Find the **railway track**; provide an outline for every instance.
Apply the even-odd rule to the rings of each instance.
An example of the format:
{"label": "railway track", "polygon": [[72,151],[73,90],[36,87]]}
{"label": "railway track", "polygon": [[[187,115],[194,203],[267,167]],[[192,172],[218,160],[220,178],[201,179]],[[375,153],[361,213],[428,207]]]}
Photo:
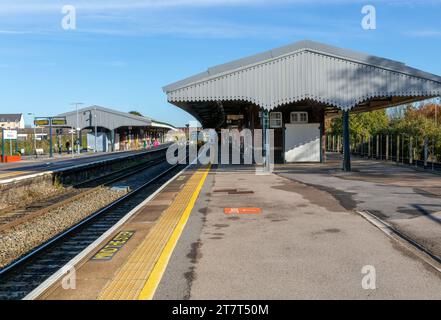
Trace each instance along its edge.
{"label": "railway track", "polygon": [[22,207],[6,210],[4,209],[0,211],[0,231],[1,231],[45,214],[51,211],[64,206],[74,201],[76,201],[93,193],[100,188],[110,185],[125,177],[126,176],[134,174],[152,166],[164,160],[165,154],[164,157],[160,157],[135,166],[127,169],[124,169],[79,183],[69,188],[64,192],[40,201],[35,202]]}
{"label": "railway track", "polygon": [[24,256],[0,270],[0,300],[14,300],[23,298],[71,260],[113,226],[123,217],[173,176],[183,169],[184,165],[172,165],[164,162],[161,164],[157,164],[141,172],[133,173],[118,181],[131,188],[129,193],[102,209],[96,212],[69,229],[51,239]]}

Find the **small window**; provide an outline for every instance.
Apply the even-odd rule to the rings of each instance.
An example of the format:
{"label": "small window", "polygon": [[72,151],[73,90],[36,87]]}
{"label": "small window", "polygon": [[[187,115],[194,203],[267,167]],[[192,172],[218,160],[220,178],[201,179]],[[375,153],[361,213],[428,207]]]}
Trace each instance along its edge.
{"label": "small window", "polygon": [[293,123],[308,123],[308,113],[306,112],[291,112],[290,117],[290,122]]}
{"label": "small window", "polygon": [[282,126],[282,113],[280,112],[271,112],[269,117],[270,119],[270,127],[273,128],[281,128]]}

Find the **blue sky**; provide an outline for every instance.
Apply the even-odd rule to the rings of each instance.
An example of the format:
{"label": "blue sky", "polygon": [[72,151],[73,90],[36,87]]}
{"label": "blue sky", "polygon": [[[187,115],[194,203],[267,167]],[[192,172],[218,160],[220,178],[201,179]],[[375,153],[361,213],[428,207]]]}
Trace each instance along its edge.
{"label": "blue sky", "polygon": [[[88,105],[96,104],[125,111],[136,110],[146,115],[181,126],[193,119],[190,115],[167,103],[162,86],[202,71],[208,67],[304,39],[309,39],[401,61],[411,66],[441,75],[441,0],[413,1],[396,0],[380,1],[315,0],[89,0],[0,0],[0,86],[1,90],[0,113],[34,113],[38,116],[53,115],[74,109],[69,103],[80,101]],[[377,30],[364,30],[361,26],[362,15],[361,8],[367,4],[375,5],[377,13]],[[75,5],[77,15],[76,30],[63,30],[61,7],[66,4]]]}

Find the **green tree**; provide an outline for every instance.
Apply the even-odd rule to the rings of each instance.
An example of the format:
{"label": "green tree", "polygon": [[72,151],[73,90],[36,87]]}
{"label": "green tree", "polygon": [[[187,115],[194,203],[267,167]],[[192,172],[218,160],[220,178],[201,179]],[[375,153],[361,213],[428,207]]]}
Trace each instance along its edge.
{"label": "green tree", "polygon": [[[351,138],[359,138],[363,136],[366,137],[372,135],[374,135],[387,129],[389,125],[389,118],[384,109],[375,111],[359,113],[351,113],[350,118],[350,130]],[[331,123],[331,134],[338,135],[342,135],[343,131],[342,124],[342,117],[333,119]]]}
{"label": "green tree", "polygon": [[136,116],[138,116],[143,117],[143,116],[140,112],[136,111],[131,111],[128,113]]}

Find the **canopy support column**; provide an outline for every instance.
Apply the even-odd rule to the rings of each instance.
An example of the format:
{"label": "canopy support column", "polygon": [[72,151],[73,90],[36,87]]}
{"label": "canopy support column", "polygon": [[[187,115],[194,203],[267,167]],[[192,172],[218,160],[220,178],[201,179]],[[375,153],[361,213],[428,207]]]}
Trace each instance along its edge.
{"label": "canopy support column", "polygon": [[343,111],[343,157],[344,155],[343,164],[343,171],[348,172],[352,171],[351,170],[350,148],[350,142],[349,115],[349,111]]}
{"label": "canopy support column", "polygon": [[116,129],[112,129],[111,132],[111,152],[115,152],[115,133]]}

